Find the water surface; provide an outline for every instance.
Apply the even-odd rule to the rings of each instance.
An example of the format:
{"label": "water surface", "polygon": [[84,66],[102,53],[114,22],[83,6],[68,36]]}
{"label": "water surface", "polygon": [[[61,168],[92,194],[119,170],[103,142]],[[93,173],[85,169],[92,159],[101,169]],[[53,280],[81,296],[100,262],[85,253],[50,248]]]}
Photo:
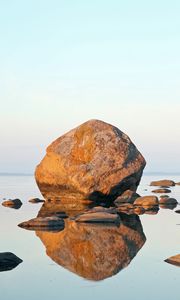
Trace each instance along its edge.
{"label": "water surface", "polygon": [[[80,225],[81,228],[66,227],[68,234],[58,233],[48,233],[29,231],[22,229],[17,226],[21,222],[37,216],[42,204],[32,204],[27,201],[33,197],[42,197],[32,176],[0,176],[1,196],[1,201],[5,198],[20,198],[23,203],[22,207],[18,210],[4,207],[0,205],[0,252],[11,251],[24,261],[12,271],[0,272],[0,278],[1,296],[3,300],[25,299],[29,300],[44,299],[61,299],[65,300],[76,299],[113,299],[123,298],[127,300],[146,299],[179,300],[179,290],[180,268],[163,262],[165,258],[180,253],[180,219],[180,215],[169,209],[162,209],[155,215],[144,214],[134,221],[134,227],[130,228],[127,221],[123,229]],[[144,175],[137,191],[142,195],[149,195],[153,188],[149,186],[150,181],[164,179],[163,175],[159,174],[158,176],[150,176]],[[74,250],[74,256],[69,260],[69,250],[71,250],[73,238],[77,240],[82,239],[82,248],[88,252],[81,253],[78,248]],[[92,241],[96,241],[97,247],[93,261],[89,261],[93,255],[87,255],[92,248],[90,244],[86,245],[88,239]],[[180,186],[171,187],[171,195],[180,201]],[[113,237],[120,243],[112,250],[106,246]],[[180,182],[180,176],[170,174],[168,178]],[[124,240],[120,239],[126,230],[127,235]],[[131,242],[123,243],[131,236]],[[138,242],[132,239],[137,234]],[[103,241],[99,242],[101,236]]]}

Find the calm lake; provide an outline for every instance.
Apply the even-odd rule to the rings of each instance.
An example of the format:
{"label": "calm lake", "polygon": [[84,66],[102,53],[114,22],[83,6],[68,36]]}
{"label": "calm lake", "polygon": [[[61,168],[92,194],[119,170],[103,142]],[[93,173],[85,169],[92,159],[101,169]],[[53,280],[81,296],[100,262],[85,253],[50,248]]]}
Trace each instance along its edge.
{"label": "calm lake", "polygon": [[[78,265],[78,260],[83,260],[84,271],[77,265],[68,265],[71,248],[66,253],[66,234],[64,237],[63,243],[59,249],[58,244],[60,237],[57,233],[37,233],[20,228],[16,225],[22,222],[30,219],[36,217],[43,203],[33,204],[28,202],[29,198],[37,197],[42,198],[42,197],[37,187],[33,176],[0,176],[0,181],[1,203],[3,198],[12,199],[19,198],[23,203],[20,209],[7,208],[0,205],[0,252],[12,252],[24,261],[11,271],[0,272],[0,294],[2,300],[17,300],[61,299],[66,300],[75,299],[82,300],[103,299],[150,300],[154,299],[163,300],[179,300],[179,292],[180,268],[164,262],[166,258],[180,253],[180,215],[174,212],[176,209],[180,209],[180,204],[174,210],[168,209],[160,209],[157,214],[145,214],[140,216],[135,225],[128,227],[128,234],[131,234],[135,227],[135,233],[140,233],[141,242],[139,248],[134,251],[132,245],[128,244],[129,255],[133,257],[131,261],[126,261],[125,248],[121,248],[121,254],[124,259],[121,270],[116,270],[116,274],[101,280],[97,280],[99,267],[99,279],[101,276],[101,260],[96,266],[96,276],[92,279],[83,278],[75,273],[74,269],[78,270],[79,274],[84,274],[84,277],[88,277],[90,272],[88,268],[92,267],[89,261],[91,258],[87,250],[87,264],[86,261],[86,256],[76,257]],[[110,247],[103,242],[103,235],[106,230],[106,236],[111,234],[118,238],[121,233],[117,229],[96,227],[95,229],[86,227],[84,230],[86,231],[87,239],[98,238],[98,251],[104,254],[103,261],[108,260],[111,253],[106,251],[106,247]],[[174,180],[176,182],[180,182],[180,176],[158,174],[160,175],[144,175],[137,192],[141,195],[150,195],[153,187],[148,186],[152,180],[159,180],[165,178]],[[175,198],[180,202],[180,186],[171,187],[171,196]],[[80,239],[81,230],[78,234],[77,228],[74,228],[69,231],[72,236]],[[103,273],[110,274],[107,263],[107,270],[103,269]],[[61,252],[61,260],[58,264],[58,252]],[[117,264],[112,259],[112,264]],[[102,243],[101,240],[101,229],[102,231]]]}

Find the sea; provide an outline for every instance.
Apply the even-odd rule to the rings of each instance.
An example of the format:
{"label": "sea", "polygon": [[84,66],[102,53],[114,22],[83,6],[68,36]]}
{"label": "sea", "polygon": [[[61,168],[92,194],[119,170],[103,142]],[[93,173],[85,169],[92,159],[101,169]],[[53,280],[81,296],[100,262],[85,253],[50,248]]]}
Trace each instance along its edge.
{"label": "sea", "polygon": [[[174,209],[162,208],[156,213],[152,214],[143,214],[139,216],[142,229],[146,239],[141,248],[133,255],[134,257],[120,270],[116,270],[111,276],[97,280],[98,276],[98,272],[97,267],[99,267],[99,275],[101,271],[101,260],[96,267],[96,278],[87,278],[78,274],[86,274],[86,270],[80,270],[79,273],[74,271],[67,263],[70,259],[66,257],[67,252],[58,248],[58,239],[54,238],[57,233],[51,233],[54,245],[53,252],[64,252],[64,261],[67,261],[63,265],[63,253],[61,253],[61,265],[53,259],[59,253],[49,253],[47,244],[51,242],[51,237],[47,235],[46,244],[42,242],[43,238],[40,239],[36,232],[24,229],[17,226],[21,222],[28,220],[37,216],[37,215],[43,203],[33,204],[27,201],[33,197],[43,198],[37,186],[33,175],[13,174],[0,174],[0,200],[1,204],[5,199],[12,199],[19,198],[23,203],[20,209],[16,209],[5,207],[0,204],[0,252],[12,252],[24,261],[12,270],[0,272],[0,299],[5,300],[40,300],[58,299],[69,300],[73,299],[84,300],[101,299],[105,300],[114,299],[139,300],[150,300],[154,299],[163,300],[179,300],[180,268],[165,262],[167,258],[180,253],[180,214],[174,212],[180,208],[179,204]],[[152,187],[149,183],[154,180],[167,179],[171,179],[176,182],[180,182],[180,175],[176,174],[144,174],[137,191],[141,196],[152,195]],[[170,196],[177,199],[180,204],[180,186],[172,186]],[[108,261],[109,257],[107,255],[106,244],[102,242],[102,249],[99,241],[98,243],[99,251],[104,254],[103,261]],[[83,267],[88,268],[93,267],[86,263],[86,256],[88,253],[77,259],[76,269],[78,269],[78,259],[83,259]],[[125,253],[125,248],[121,249],[122,257]]]}

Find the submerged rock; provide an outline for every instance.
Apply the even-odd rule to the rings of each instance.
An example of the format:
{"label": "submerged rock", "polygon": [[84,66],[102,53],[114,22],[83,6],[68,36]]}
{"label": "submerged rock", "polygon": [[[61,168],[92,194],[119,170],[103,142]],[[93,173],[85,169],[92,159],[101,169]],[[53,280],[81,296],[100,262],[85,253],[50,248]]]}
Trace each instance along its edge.
{"label": "submerged rock", "polygon": [[158,198],[155,196],[142,196],[144,197],[140,197],[135,200],[134,205],[146,207],[147,206],[158,206],[159,202],[158,203]]}
{"label": "submerged rock", "polygon": [[62,199],[67,197],[67,194],[75,195],[76,202],[81,198],[96,200],[101,198],[114,200],[126,190],[136,191],[138,185],[140,181],[145,164],[145,160],[126,134],[115,127],[102,121],[96,120],[90,120],[55,140],[47,149],[47,154],[36,168],[35,175],[36,180],[41,192],[45,198],[51,198],[51,195],[57,194]]}
{"label": "submerged rock", "polygon": [[31,203],[41,203],[46,202],[44,200],[37,198],[33,198],[28,201]]}
{"label": "submerged rock", "polygon": [[10,200],[3,201],[2,204],[3,206],[12,208],[17,209],[19,209],[22,205],[22,203],[20,199],[12,199],[14,200],[8,199]]}
{"label": "submerged rock", "polygon": [[171,190],[166,188],[162,188],[158,189],[152,190],[153,193],[171,193]]}
{"label": "submerged rock", "polygon": [[165,178],[164,180],[154,181],[153,180],[150,184],[150,186],[163,186],[164,187],[175,186],[175,182],[171,180],[166,180]]}
{"label": "submerged rock", "polygon": [[23,228],[30,230],[42,230],[46,231],[51,230],[60,230],[64,229],[64,220],[60,218],[57,216],[52,216],[48,217],[39,217],[32,219],[28,221],[23,222],[17,225],[20,227]]}
{"label": "submerged rock", "polygon": [[127,266],[135,256],[143,245],[146,240],[139,217],[134,215],[132,216],[122,215],[120,226],[118,227],[112,224],[96,224],[82,223],[66,220],[65,230],[57,233],[43,232],[36,232],[37,236],[39,237],[46,248],[46,252],[49,257],[58,264],[64,267],[82,277],[91,280],[99,281],[114,275]]}
{"label": "submerged rock", "polygon": [[175,265],[180,267],[180,254],[173,256],[165,260],[165,262]]}
{"label": "submerged rock", "polygon": [[4,253],[0,253],[0,272],[4,271],[8,271],[13,269],[22,262],[22,260],[14,254],[10,252],[2,252]]}

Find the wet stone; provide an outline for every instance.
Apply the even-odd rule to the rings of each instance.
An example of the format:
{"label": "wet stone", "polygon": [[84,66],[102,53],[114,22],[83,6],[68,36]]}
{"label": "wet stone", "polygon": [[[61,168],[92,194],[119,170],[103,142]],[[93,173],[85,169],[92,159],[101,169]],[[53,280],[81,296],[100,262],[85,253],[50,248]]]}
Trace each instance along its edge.
{"label": "wet stone", "polygon": [[165,262],[169,263],[173,265],[178,266],[180,267],[180,254],[173,256],[165,260]]}
{"label": "wet stone", "polygon": [[20,199],[12,199],[14,200],[8,199],[10,200],[6,200],[2,202],[2,205],[6,207],[17,209],[19,209],[22,205],[23,204]]}
{"label": "wet stone", "polygon": [[147,206],[155,206],[159,204],[158,202],[158,198],[155,196],[142,196],[144,197],[140,197],[135,200],[134,205],[146,207]]}
{"label": "wet stone", "polygon": [[2,252],[4,253],[0,253],[0,272],[4,271],[8,271],[13,269],[17,266],[22,262],[22,260],[14,254],[10,252]]}
{"label": "wet stone", "polygon": [[166,197],[168,198],[164,197],[162,198],[160,198],[159,202],[160,204],[164,204],[168,205],[177,204],[178,203],[176,199],[174,198]]}
{"label": "wet stone", "polygon": [[106,212],[93,212],[95,213],[90,212],[89,213],[85,213],[75,217],[75,221],[77,222],[92,223],[111,223],[118,224],[120,223],[120,219],[118,215]]}
{"label": "wet stone", "polygon": [[37,198],[33,198],[28,201],[31,203],[35,203],[33,204],[37,203],[41,203],[46,202],[44,200]]}
{"label": "wet stone", "polygon": [[160,189],[162,188],[158,189],[152,190],[153,193],[171,193],[171,191],[172,190],[165,188]]}
{"label": "wet stone", "polygon": [[30,230],[45,230],[43,231],[50,230],[60,230],[64,229],[64,220],[56,216],[51,216],[49,217],[39,217],[32,219],[28,221],[23,222],[17,225],[20,227],[23,228]]}
{"label": "wet stone", "polygon": [[164,187],[175,186],[175,182],[173,180],[169,180],[165,179],[164,180],[154,181],[153,180],[150,184],[150,186],[163,186]]}

